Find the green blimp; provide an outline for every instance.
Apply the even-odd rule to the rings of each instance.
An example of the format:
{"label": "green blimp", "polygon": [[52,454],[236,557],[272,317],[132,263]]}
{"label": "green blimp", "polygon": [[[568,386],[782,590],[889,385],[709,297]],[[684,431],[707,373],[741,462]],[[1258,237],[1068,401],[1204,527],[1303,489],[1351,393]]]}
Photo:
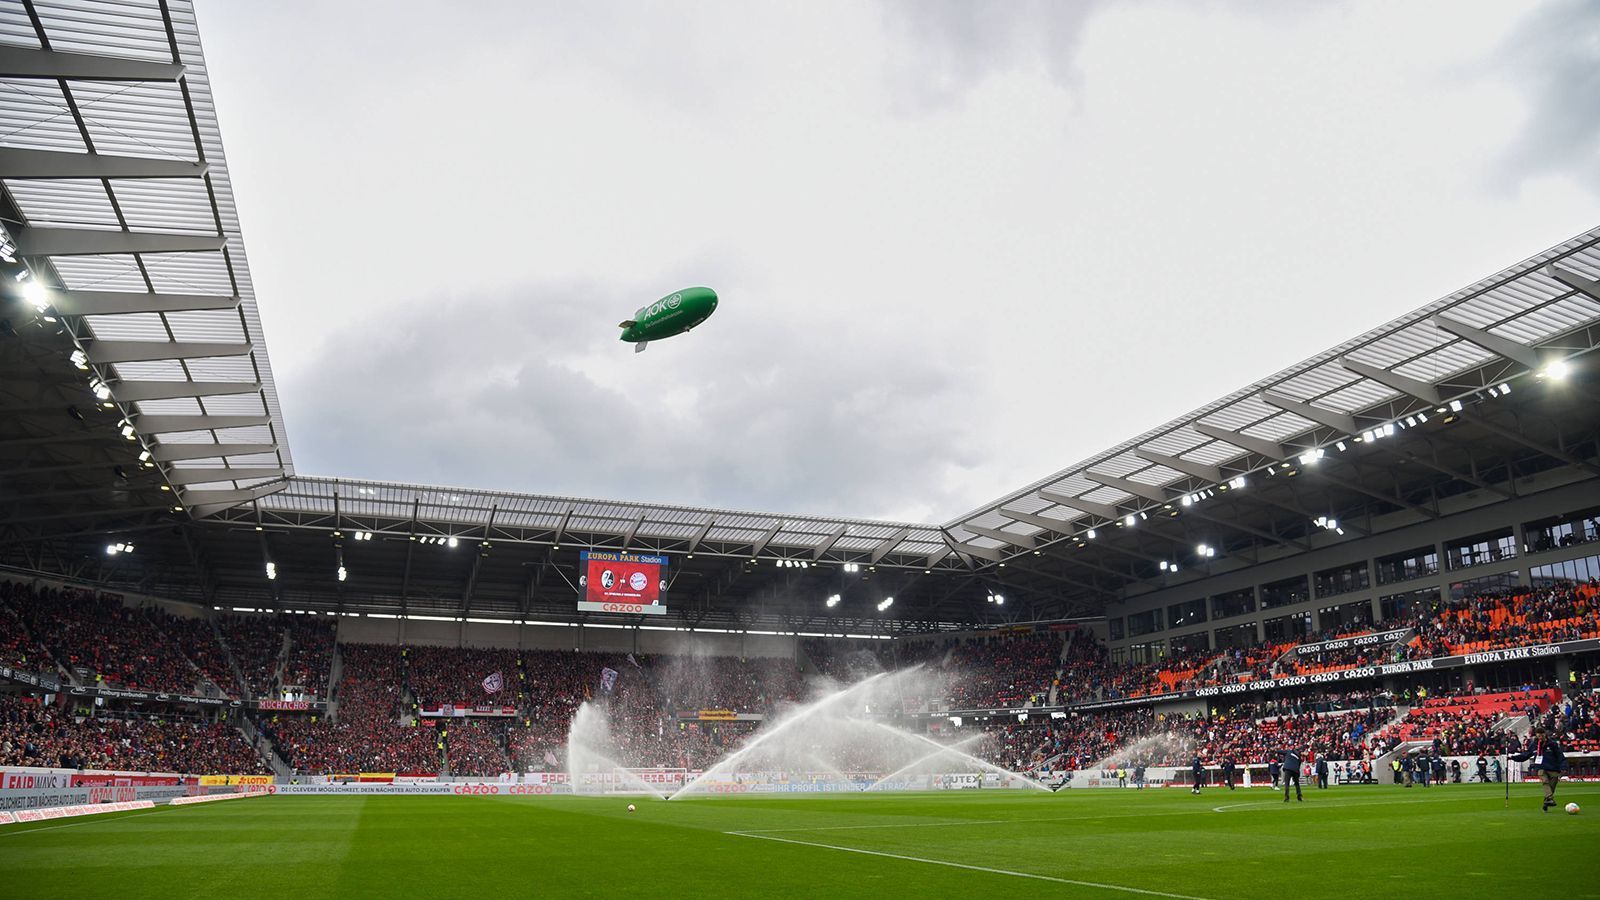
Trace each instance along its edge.
{"label": "green blimp", "polygon": [[714,290],[706,287],[690,287],[673,293],[637,310],[633,318],[622,321],[619,326],[623,330],[619,340],[635,344],[635,352],[642,352],[650,341],[665,339],[689,331],[707,319],[717,308],[718,298]]}

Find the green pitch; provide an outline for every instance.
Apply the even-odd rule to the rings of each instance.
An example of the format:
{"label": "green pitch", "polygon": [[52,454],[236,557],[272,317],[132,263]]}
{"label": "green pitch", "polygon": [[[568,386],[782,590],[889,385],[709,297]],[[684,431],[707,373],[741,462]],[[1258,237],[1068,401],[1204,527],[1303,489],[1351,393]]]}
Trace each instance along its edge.
{"label": "green pitch", "polygon": [[1564,785],[1560,794],[1585,806],[1583,814],[1541,813],[1535,787],[1516,786],[1506,810],[1500,786],[1452,785],[1407,790],[1386,785],[1308,791],[1306,802],[1286,804],[1269,790],[1206,790],[1200,798],[1178,789],[727,798],[669,802],[636,800],[638,812],[627,813],[628,798],[274,797],[0,828],[0,896],[158,898],[540,896],[651,897],[970,897],[1027,896],[1252,898],[1540,896],[1600,898],[1600,786]]}

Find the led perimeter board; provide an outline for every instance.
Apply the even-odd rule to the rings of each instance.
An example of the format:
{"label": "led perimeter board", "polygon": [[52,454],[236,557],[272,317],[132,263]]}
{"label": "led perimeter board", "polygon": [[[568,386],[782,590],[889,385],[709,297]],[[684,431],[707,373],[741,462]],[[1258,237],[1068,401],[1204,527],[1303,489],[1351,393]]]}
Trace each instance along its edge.
{"label": "led perimeter board", "polygon": [[579,586],[583,593],[578,605],[579,611],[653,615],[665,614],[662,598],[666,588],[665,571],[669,561],[666,556],[593,551],[580,553]]}

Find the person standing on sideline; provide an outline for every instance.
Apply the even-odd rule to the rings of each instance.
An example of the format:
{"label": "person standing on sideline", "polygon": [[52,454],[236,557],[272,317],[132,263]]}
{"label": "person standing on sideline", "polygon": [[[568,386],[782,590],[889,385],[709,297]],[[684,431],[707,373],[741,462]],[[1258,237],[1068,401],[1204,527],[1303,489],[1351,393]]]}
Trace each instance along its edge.
{"label": "person standing on sideline", "polygon": [[1221,767],[1222,774],[1228,789],[1231,791],[1235,789],[1234,778],[1235,780],[1235,764],[1230,754],[1224,758]]}
{"label": "person standing on sideline", "polygon": [[1197,753],[1193,758],[1191,764],[1191,771],[1193,778],[1193,782],[1192,793],[1198,795],[1205,780],[1206,770],[1200,757]]}
{"label": "person standing on sideline", "polygon": [[1329,770],[1326,758],[1320,755],[1316,758],[1315,767],[1316,784],[1319,789],[1326,789],[1328,786],[1328,778]]}
{"label": "person standing on sideline", "polygon": [[1268,771],[1274,789],[1278,788],[1280,775],[1280,763],[1276,758],[1268,762]]}
{"label": "person standing on sideline", "polygon": [[1292,781],[1294,788],[1297,802],[1303,800],[1300,785],[1301,763],[1301,756],[1298,751],[1292,748],[1288,748],[1283,751],[1281,756],[1282,774],[1285,804],[1289,801],[1289,788]]}
{"label": "person standing on sideline", "polygon": [[1511,759],[1519,761],[1534,760],[1534,768],[1539,772],[1540,780],[1544,788],[1544,798],[1542,808],[1546,813],[1555,803],[1555,792],[1566,765],[1563,750],[1558,740],[1541,728],[1536,731],[1532,749],[1518,754],[1511,755]]}

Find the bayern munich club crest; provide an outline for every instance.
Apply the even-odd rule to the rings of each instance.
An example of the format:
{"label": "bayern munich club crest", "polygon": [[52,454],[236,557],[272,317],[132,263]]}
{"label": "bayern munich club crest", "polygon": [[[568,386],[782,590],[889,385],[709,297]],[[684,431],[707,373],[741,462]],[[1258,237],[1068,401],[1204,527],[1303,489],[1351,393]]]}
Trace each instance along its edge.
{"label": "bayern munich club crest", "polygon": [[636,591],[642,591],[648,586],[649,578],[645,573],[636,571],[631,574],[629,578],[629,586]]}

